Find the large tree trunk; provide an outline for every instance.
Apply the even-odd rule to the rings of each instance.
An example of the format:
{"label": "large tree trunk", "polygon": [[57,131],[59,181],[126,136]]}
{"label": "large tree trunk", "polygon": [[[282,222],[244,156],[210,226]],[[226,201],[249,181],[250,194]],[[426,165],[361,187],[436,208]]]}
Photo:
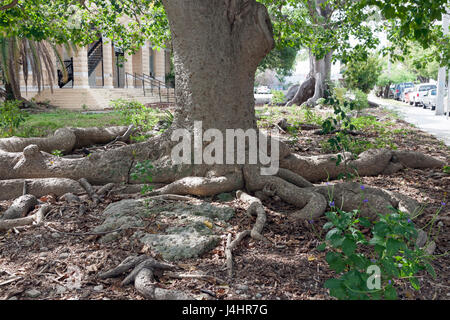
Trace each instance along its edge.
{"label": "large tree trunk", "polygon": [[185,1],[181,0],[163,0],[173,37],[174,63],[176,76],[177,100],[178,110],[173,127],[192,129],[194,121],[202,121],[203,129],[215,128],[220,130],[237,128],[241,129],[256,128],[253,89],[255,73],[258,65],[274,46],[271,23],[266,8],[255,1],[217,0],[204,1],[200,0]]}

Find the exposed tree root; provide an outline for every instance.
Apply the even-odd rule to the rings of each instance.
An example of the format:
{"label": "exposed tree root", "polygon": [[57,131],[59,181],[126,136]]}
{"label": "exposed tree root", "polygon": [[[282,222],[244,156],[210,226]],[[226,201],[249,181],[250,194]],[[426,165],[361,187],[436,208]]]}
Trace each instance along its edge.
{"label": "exposed tree root", "polygon": [[299,86],[297,91],[294,96],[291,100],[287,102],[286,106],[297,105],[301,105],[314,95],[315,86],[316,82],[314,77],[307,77],[309,78],[305,81]]}
{"label": "exposed tree root", "polygon": [[166,270],[172,270],[176,267],[173,265],[157,261],[152,258],[142,255],[144,256],[132,257],[126,258],[120,265],[113,269],[99,275],[99,278],[103,279],[118,276],[128,271],[133,268],[133,269],[125,279],[121,283],[122,286],[127,285],[133,282],[137,291],[147,299],[156,300],[184,300],[193,299],[193,297],[185,293],[180,291],[163,289],[156,286],[155,275],[156,275]]}
{"label": "exposed tree root", "polygon": [[93,201],[94,206],[95,206],[100,202],[101,202],[100,198],[95,191],[88,181],[84,178],[83,178],[79,180],[80,185],[81,184],[88,194]]}
{"label": "exposed tree root", "polygon": [[14,219],[0,220],[0,231],[4,231],[17,227],[30,225],[34,224],[36,225],[40,224],[43,220],[45,215],[50,209],[50,205],[46,204],[44,204],[38,210],[35,214],[26,217]]}
{"label": "exposed tree root", "polygon": [[303,188],[301,188],[279,177],[273,176],[265,176],[259,175],[258,168],[255,166],[245,166],[243,171],[247,190],[252,192],[264,190],[266,194],[279,196],[284,201],[300,208],[293,216],[297,218],[313,218],[321,215],[326,208],[326,200],[322,195],[310,190]]}
{"label": "exposed tree root", "polygon": [[86,147],[91,145],[107,143],[119,137],[125,136],[128,132],[127,140],[131,133],[129,128],[120,126],[122,127],[96,128],[63,128],[56,130],[52,136],[41,138],[20,138],[16,137],[0,139],[0,150],[7,152],[21,152],[28,146],[33,145],[37,145],[40,150],[49,153],[55,150],[59,150],[63,152],[69,152],[76,148]]}
{"label": "exposed tree root", "polygon": [[[371,149],[360,154],[357,160],[348,160],[346,164],[342,163],[338,166],[336,166],[337,155],[303,156],[292,154],[280,161],[280,166],[300,175],[310,182],[321,181],[328,179],[333,179],[337,177],[341,174],[350,173],[355,174],[356,172],[361,176],[372,176],[380,174],[384,172],[394,173],[406,167],[413,168],[439,168],[443,166],[444,162],[427,155],[418,152],[408,151],[394,151],[386,149]],[[351,159],[351,154],[342,155],[343,159]]]}
{"label": "exposed tree root", "polygon": [[42,178],[40,179],[22,179],[0,180],[0,200],[7,200],[16,198],[23,194],[23,186],[26,181],[27,185],[27,193],[35,196],[39,198],[45,195],[52,194],[60,196],[70,192],[75,194],[83,192],[83,189],[78,182],[70,179],[60,178]]}
{"label": "exposed tree root", "polygon": [[239,199],[248,205],[247,213],[249,216],[256,215],[257,217],[254,226],[250,232],[250,236],[255,240],[268,241],[262,234],[263,229],[266,221],[266,217],[265,210],[261,202],[258,198],[253,197],[242,191],[238,191],[236,194],[237,198]]}
{"label": "exposed tree root", "polygon": [[235,172],[226,176],[214,177],[189,177],[183,178],[155,191],[154,194],[165,194],[169,193],[173,194],[186,195],[209,196],[232,191],[239,189],[243,187],[243,180],[241,172]]}
{"label": "exposed tree root", "polygon": [[182,273],[169,272],[165,273],[165,276],[172,278],[181,279],[197,279],[209,282],[215,284],[223,284],[227,283],[223,280],[219,278],[210,275],[204,274],[196,274]]}
{"label": "exposed tree root", "polygon": [[245,237],[249,236],[255,240],[268,242],[268,240],[262,235],[262,231],[264,227],[266,220],[266,216],[264,208],[261,202],[258,198],[253,197],[244,192],[239,190],[236,194],[237,198],[242,201],[248,205],[247,212],[248,216],[257,215],[256,221],[252,230],[246,230],[238,234],[235,240],[231,241],[231,232],[227,237],[227,241],[225,251],[226,261],[226,265],[228,272],[228,276],[231,277],[233,276],[233,261],[232,252],[240,243]]}
{"label": "exposed tree root", "polygon": [[351,211],[355,209],[359,209],[361,215],[374,219],[379,214],[383,214],[389,212],[391,207],[407,212],[414,216],[419,211],[420,207],[416,201],[410,198],[400,194],[382,189],[364,186],[356,182],[348,182],[339,184],[331,184],[324,186],[313,187],[307,189],[321,194],[329,200],[328,205],[338,207],[345,211]]}
{"label": "exposed tree root", "polygon": [[11,219],[15,219],[26,216],[30,210],[31,211],[38,203],[38,201],[35,196],[27,194],[16,199],[12,204],[4,213],[0,218],[0,220]]}
{"label": "exposed tree root", "polygon": [[[37,145],[29,145],[20,153],[0,152],[0,191],[14,184],[14,191],[6,191],[9,197],[13,193],[15,198],[20,192],[20,186],[25,180],[3,180],[14,178],[23,178],[30,179],[28,183],[29,193],[37,196],[36,189],[61,195],[70,192],[76,194],[82,190],[81,183],[95,203],[101,202],[101,197],[108,192],[114,193],[114,185],[121,183],[130,183],[130,175],[136,162],[150,159],[155,165],[153,181],[168,184],[151,193],[155,195],[173,194],[183,195],[210,196],[241,189],[245,186],[247,191],[268,196],[277,196],[284,201],[296,206],[300,209],[293,214],[293,218],[313,219],[323,214],[327,207],[327,195],[322,189],[313,187],[312,182],[335,178],[344,173],[356,173],[361,176],[370,176],[395,172],[406,167],[417,168],[442,167],[445,163],[427,155],[410,151],[393,151],[385,149],[374,149],[364,152],[356,159],[352,159],[350,154],[341,155],[344,160],[340,165],[336,166],[337,155],[323,155],[306,157],[290,153],[285,144],[280,143],[280,169],[276,176],[264,176],[259,173],[259,166],[247,165],[214,166],[202,165],[172,165],[169,156],[173,143],[169,142],[166,134],[139,144],[131,145],[103,152],[95,153],[88,157],[80,159],[62,159],[41,151]],[[350,204],[360,203],[359,194],[354,192],[353,187],[341,192],[335,203],[349,209]],[[393,195],[367,193],[368,206],[383,208],[388,204],[392,205]],[[79,144],[87,143],[89,130],[71,129]],[[409,201],[398,201],[392,206],[407,209],[410,213],[414,205]],[[99,196],[90,184],[105,185]],[[362,205],[362,211],[371,217],[375,213]],[[117,132],[109,133],[108,138],[117,137]],[[61,179],[52,180],[38,179],[49,177]],[[131,131],[124,128],[125,132]]]}

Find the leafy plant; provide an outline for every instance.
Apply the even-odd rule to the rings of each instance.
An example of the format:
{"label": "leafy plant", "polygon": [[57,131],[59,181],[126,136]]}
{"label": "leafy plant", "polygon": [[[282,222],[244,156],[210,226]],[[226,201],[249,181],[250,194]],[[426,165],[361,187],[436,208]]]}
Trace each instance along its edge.
{"label": "leafy plant", "polygon": [[63,152],[60,150],[54,150],[50,153],[53,155],[58,157],[62,157],[63,156]]}
{"label": "leafy plant", "polygon": [[282,91],[276,90],[272,90],[272,98],[271,100],[272,104],[279,104],[284,102],[285,100],[285,95]]}
{"label": "leafy plant", "polygon": [[174,120],[174,116],[169,110],[165,110],[164,113],[164,115],[162,119],[162,123],[161,127],[160,132],[163,132],[169,128],[172,124]]}
{"label": "leafy plant", "polygon": [[450,174],[450,166],[446,165],[443,167],[443,172],[449,174]]}
{"label": "leafy plant", "polygon": [[360,111],[369,107],[368,97],[367,94],[362,91],[358,89],[354,89],[353,92],[355,97],[354,102],[354,109],[358,111]]}
{"label": "leafy plant", "polygon": [[136,101],[130,101],[123,99],[117,99],[110,102],[114,110],[118,112],[126,119],[127,123],[132,124],[139,129],[144,132],[151,130],[159,121],[159,111],[152,108],[146,107],[143,104]]}
{"label": "leafy plant", "polygon": [[[324,242],[316,248],[321,251],[328,249],[326,260],[330,268],[336,272],[337,276],[326,281],[324,285],[330,290],[330,295],[340,299],[397,299],[397,293],[394,286],[396,279],[408,279],[414,289],[419,290],[420,285],[416,275],[420,270],[427,270],[433,277],[437,276],[430,262],[431,257],[425,253],[423,249],[417,248],[415,244],[418,232],[409,215],[391,207],[391,212],[385,215],[379,215],[379,220],[375,222],[359,215],[359,211],[346,212],[334,207],[332,202],[333,211],[325,213],[329,221],[323,227],[327,232]],[[380,270],[380,287],[369,289],[370,274],[368,273],[369,267]],[[370,229],[372,236],[367,236],[363,233],[363,229]]]}
{"label": "leafy plant", "polygon": [[25,121],[28,114],[20,109],[21,101],[13,100],[7,100],[0,103],[0,128],[4,129],[8,135],[13,135],[15,129],[17,129],[21,123]]}
{"label": "leafy plant", "polygon": [[144,194],[153,190],[153,187],[146,184],[152,182],[152,169],[154,168],[149,159],[145,161],[137,163],[133,171],[130,176],[133,180],[139,181],[145,184],[141,189],[141,193]]}
{"label": "leafy plant", "polygon": [[375,86],[382,71],[381,60],[376,56],[371,56],[366,59],[359,61],[350,61],[345,65],[343,73],[344,80],[347,87],[351,89],[365,93],[369,93]]}

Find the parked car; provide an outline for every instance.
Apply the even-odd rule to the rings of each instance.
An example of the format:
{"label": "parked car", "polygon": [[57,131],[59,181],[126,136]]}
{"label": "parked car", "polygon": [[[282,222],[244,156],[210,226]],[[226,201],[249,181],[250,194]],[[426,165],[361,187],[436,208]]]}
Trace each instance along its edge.
{"label": "parked car", "polygon": [[434,99],[434,103],[436,103],[437,89],[432,89],[430,90],[429,90],[423,95],[422,100],[421,98],[423,108],[425,109],[429,107],[431,110],[433,102]]}
{"label": "parked car", "polygon": [[[423,103],[423,108],[431,108],[429,109],[434,110],[436,109],[437,101],[437,89],[432,89],[427,92],[422,99]],[[444,94],[444,110],[447,110],[448,98],[448,90],[446,90]]]}
{"label": "parked car", "polygon": [[[412,98],[411,96],[411,92],[410,95],[410,104],[417,106],[421,105],[424,94],[430,90],[435,89],[437,88],[435,84],[426,83],[424,84],[419,84],[417,85],[412,93]],[[412,104],[411,102],[412,99]]]}
{"label": "parked car", "polygon": [[404,94],[404,102],[409,104],[412,105],[413,103],[412,98],[414,94],[414,88],[409,88],[409,91],[406,91]]}
{"label": "parked car", "polygon": [[403,91],[400,95],[400,99],[401,101],[406,103],[407,101],[407,97],[408,93],[414,90],[414,86],[410,87],[405,87]]}
{"label": "parked car", "polygon": [[265,86],[261,86],[257,88],[256,93],[259,94],[269,94],[271,93],[271,89],[270,91],[269,87]]}
{"label": "parked car", "polygon": [[394,99],[397,100],[401,100],[403,92],[404,92],[406,88],[413,88],[414,86],[415,85],[411,82],[407,82],[403,83],[400,83],[395,85],[393,92]]}

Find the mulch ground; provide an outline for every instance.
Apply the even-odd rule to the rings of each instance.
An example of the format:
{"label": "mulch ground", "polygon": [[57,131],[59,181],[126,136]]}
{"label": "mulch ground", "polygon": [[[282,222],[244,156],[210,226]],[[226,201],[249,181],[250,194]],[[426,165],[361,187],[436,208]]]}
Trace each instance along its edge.
{"label": "mulch ground", "polygon": [[[114,267],[131,254],[148,254],[159,258],[156,254],[130,237],[132,232],[123,236],[119,241],[108,244],[98,243],[98,236],[86,234],[102,222],[100,214],[109,203],[120,200],[120,197],[112,197],[96,207],[90,207],[89,198],[85,195],[81,197],[88,209],[86,213],[80,213],[78,208],[50,196],[42,199],[52,203],[52,209],[46,218],[44,226],[26,227],[0,234],[0,299],[31,299],[30,289],[39,291],[36,299],[142,299],[132,286],[121,287],[120,282],[123,278],[99,280],[97,274]],[[324,282],[334,275],[325,261],[325,253],[315,250],[324,234],[321,230],[326,218],[320,219],[313,224],[303,221],[293,221],[288,217],[296,208],[284,203],[271,201],[266,203],[267,222],[263,233],[272,243],[260,243],[246,238],[234,252],[235,274],[233,279],[228,279],[225,267],[226,234],[217,248],[199,258],[186,260],[176,263],[179,270],[185,273],[203,273],[225,280],[225,284],[189,279],[174,279],[162,276],[159,280],[160,287],[183,290],[195,295],[200,299],[305,299],[333,299],[323,287]],[[436,280],[426,273],[419,273],[421,291],[414,290],[407,281],[400,280],[395,283],[400,299],[450,299],[450,274],[449,259],[445,254],[450,248],[450,204],[442,206],[442,202],[447,202],[450,195],[450,175],[442,174],[442,170],[428,170],[408,169],[389,176],[362,177],[360,182],[368,186],[379,187],[404,193],[425,205],[424,213],[414,221],[418,227],[425,226],[433,217],[436,212],[441,209],[437,221],[441,226],[433,229],[437,244],[436,259],[432,262],[437,274]],[[433,137],[400,120],[389,119],[396,122],[396,127],[408,129],[408,134],[400,134],[394,140],[399,149],[417,150],[450,162],[450,150]],[[325,138],[310,131],[304,131],[295,147],[302,154],[320,154],[319,139]],[[236,208],[236,216],[231,220],[229,232],[235,234],[253,226],[254,221],[245,215],[245,211],[238,200],[227,203]],[[371,109],[370,113],[387,120],[390,115],[381,109]],[[5,211],[11,202],[0,202],[0,211]],[[207,201],[217,201],[210,197]]]}

